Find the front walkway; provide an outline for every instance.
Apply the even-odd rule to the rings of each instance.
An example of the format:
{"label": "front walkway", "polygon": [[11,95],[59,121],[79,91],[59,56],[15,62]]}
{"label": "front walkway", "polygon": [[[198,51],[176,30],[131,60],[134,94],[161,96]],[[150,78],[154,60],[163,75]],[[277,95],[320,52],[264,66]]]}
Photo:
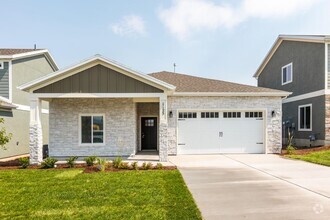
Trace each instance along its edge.
{"label": "front walkway", "polygon": [[330,219],[330,168],[299,161],[284,159],[276,155],[211,155],[199,156],[195,155],[191,156],[182,156],[170,157],[170,161],[178,166],[205,219]]}

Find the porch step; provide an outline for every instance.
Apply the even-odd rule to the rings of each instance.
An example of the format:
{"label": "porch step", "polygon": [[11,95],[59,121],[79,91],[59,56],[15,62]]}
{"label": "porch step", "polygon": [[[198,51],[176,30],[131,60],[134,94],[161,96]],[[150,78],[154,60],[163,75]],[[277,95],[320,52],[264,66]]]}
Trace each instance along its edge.
{"label": "porch step", "polygon": [[137,155],[133,155],[127,158],[128,162],[129,160],[140,161],[159,161],[159,155],[151,155],[147,154],[149,155],[143,154],[135,154]]}

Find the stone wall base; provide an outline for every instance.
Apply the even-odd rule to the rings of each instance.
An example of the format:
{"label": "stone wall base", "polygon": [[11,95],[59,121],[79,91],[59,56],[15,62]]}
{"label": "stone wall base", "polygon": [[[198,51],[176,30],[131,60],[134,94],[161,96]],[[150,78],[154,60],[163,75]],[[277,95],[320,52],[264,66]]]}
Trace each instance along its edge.
{"label": "stone wall base", "polygon": [[29,129],[30,137],[30,164],[40,164],[42,161],[43,157],[42,152],[43,146],[42,133],[42,129],[41,125],[34,124],[36,125],[30,125],[30,131]]}

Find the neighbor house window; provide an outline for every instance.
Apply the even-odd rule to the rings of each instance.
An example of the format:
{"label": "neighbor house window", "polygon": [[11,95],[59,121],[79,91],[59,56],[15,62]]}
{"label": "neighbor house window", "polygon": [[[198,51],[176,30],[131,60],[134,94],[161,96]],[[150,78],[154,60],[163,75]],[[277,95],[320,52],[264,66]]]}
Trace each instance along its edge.
{"label": "neighbor house window", "polygon": [[311,131],[312,129],[312,104],[308,104],[310,105],[303,105],[298,107],[298,114],[299,126],[299,130],[304,131]]}
{"label": "neighbor house window", "polygon": [[291,63],[287,65],[282,67],[282,85],[287,84],[291,82],[292,82],[292,63]]}
{"label": "neighbor house window", "polygon": [[0,69],[4,69],[4,62],[2,61],[0,61]]}
{"label": "neighbor house window", "polygon": [[103,144],[104,142],[104,116],[102,115],[81,115],[80,118],[81,121],[80,125],[81,140],[81,144]]}

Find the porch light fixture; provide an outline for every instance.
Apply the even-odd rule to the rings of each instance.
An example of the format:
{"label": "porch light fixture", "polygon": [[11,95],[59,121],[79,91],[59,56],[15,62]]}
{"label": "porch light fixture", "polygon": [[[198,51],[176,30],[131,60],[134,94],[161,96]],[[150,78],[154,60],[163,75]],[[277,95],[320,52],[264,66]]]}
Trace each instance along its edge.
{"label": "porch light fixture", "polygon": [[173,116],[173,112],[171,111],[169,111],[169,117],[172,118]]}
{"label": "porch light fixture", "polygon": [[271,113],[272,117],[275,117],[276,115],[276,113],[273,109]]}

